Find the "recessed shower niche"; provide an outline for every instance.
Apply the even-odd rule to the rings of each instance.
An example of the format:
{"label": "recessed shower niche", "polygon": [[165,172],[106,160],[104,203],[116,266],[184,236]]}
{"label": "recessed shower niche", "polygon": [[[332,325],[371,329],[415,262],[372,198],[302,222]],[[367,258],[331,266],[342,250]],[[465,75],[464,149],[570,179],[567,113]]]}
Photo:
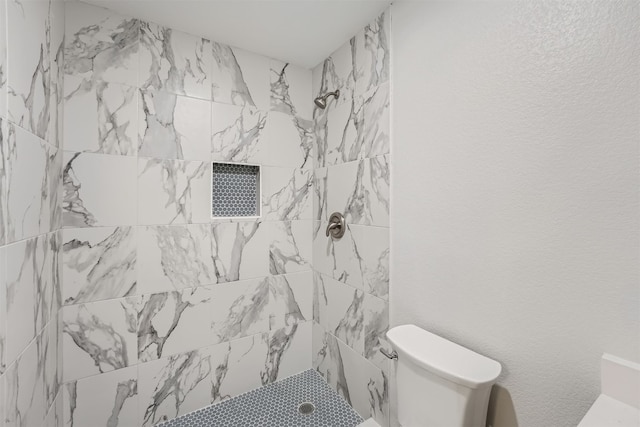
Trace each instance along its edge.
{"label": "recessed shower niche", "polygon": [[220,219],[237,218],[256,218],[261,216],[260,190],[261,188],[260,165],[225,163],[213,162],[212,167],[212,179],[211,184],[212,192],[212,201],[211,206],[212,218]]}

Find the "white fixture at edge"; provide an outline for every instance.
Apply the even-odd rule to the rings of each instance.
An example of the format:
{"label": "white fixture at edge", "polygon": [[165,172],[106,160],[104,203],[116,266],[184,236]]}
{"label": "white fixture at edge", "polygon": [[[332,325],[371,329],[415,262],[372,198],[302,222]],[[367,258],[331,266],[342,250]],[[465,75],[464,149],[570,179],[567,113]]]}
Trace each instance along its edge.
{"label": "white fixture at edge", "polygon": [[402,427],[425,427],[436,426],[459,427],[485,427],[487,410],[491,388],[501,371],[501,365],[495,361],[413,325],[401,325],[393,328],[387,332],[387,336],[397,355],[396,377],[397,389],[397,405],[398,421]]}
{"label": "white fixture at edge", "polygon": [[598,427],[605,426],[628,427],[640,427],[640,364],[631,362],[608,354],[603,354],[601,364],[601,393],[577,427]]}

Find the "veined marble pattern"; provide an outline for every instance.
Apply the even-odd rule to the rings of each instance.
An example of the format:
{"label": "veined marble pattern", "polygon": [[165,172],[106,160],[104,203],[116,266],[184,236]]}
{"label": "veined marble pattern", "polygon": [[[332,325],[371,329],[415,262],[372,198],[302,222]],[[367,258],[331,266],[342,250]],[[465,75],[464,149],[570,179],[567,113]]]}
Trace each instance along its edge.
{"label": "veined marble pattern", "polygon": [[146,362],[200,348],[212,344],[213,340],[211,332],[212,300],[214,293],[211,288],[200,287],[178,291],[144,295],[141,299],[138,314],[138,357],[141,362]]}
{"label": "veined marble pattern", "polygon": [[138,159],[138,193],[137,202],[139,223],[147,225],[158,224],[204,223],[210,220],[209,194],[210,188],[210,163],[191,161],[148,159]]}
{"label": "veined marble pattern", "polygon": [[389,328],[389,303],[386,301],[371,295],[365,293],[364,298],[364,356],[370,361],[381,369],[385,369],[388,360],[380,351],[381,348],[390,349],[391,347],[386,338],[386,333]]}
{"label": "veined marble pattern", "polygon": [[262,182],[262,193],[263,205],[262,216],[264,220],[286,220],[307,219],[311,219],[312,197],[312,175],[310,171],[305,171],[298,169],[263,167],[261,170]]}
{"label": "veined marble pattern", "polygon": [[59,238],[56,233],[52,233],[31,239],[21,241],[4,248],[6,256],[6,324],[12,326],[6,330],[6,355],[7,363],[11,363],[27,346],[51,320],[55,320],[57,311],[60,305],[58,260]]}
{"label": "veined marble pattern", "polygon": [[51,322],[29,345],[25,350],[8,369],[4,376],[5,386],[5,421],[7,426],[31,427],[42,424],[50,406],[52,406],[59,388],[59,380],[56,369],[57,359],[56,351],[57,345],[57,322]]}
{"label": "veined marble pattern", "polygon": [[64,104],[65,130],[65,149],[78,152],[88,152],[119,155],[135,155],[137,150],[137,94],[136,88],[120,84],[97,81],[90,85],[82,85],[80,76],[66,76],[65,84],[79,87],[74,93],[68,95]]}
{"label": "veined marble pattern", "polygon": [[142,22],[141,26],[140,41],[140,64],[139,87],[146,89],[162,90],[173,93],[210,100],[211,90],[212,51],[210,41],[151,23]]}
{"label": "veined marble pattern", "polygon": [[64,377],[65,382],[97,374],[116,370],[135,365],[137,361],[137,298],[130,297],[83,304],[65,306],[62,310],[63,335]]}
{"label": "veined marble pattern", "polygon": [[63,138],[63,107],[64,95],[63,91],[64,71],[64,45],[65,23],[65,2],[58,0],[52,0],[50,6],[50,24],[51,28],[50,37],[50,48],[51,52],[50,65],[50,117],[47,141],[52,145],[61,149]]}
{"label": "veined marble pattern", "polygon": [[312,289],[312,271],[303,272],[284,275],[272,276],[269,279],[269,305],[270,329],[274,330],[313,319],[312,302],[313,298]]}
{"label": "veined marble pattern", "polygon": [[[324,151],[321,155],[320,159],[323,165],[329,166],[356,160],[364,158],[365,152],[365,142],[363,133],[364,123],[364,113],[362,105],[359,106],[353,101],[343,103],[328,110],[324,124],[326,127],[326,132],[319,132],[319,135],[323,135],[326,139],[318,143],[319,148]],[[317,126],[324,122],[315,122]]]}
{"label": "veined marble pattern", "polygon": [[[346,42],[326,59],[322,64],[318,66],[322,69],[319,88],[315,89],[319,92],[315,93],[313,97],[323,95],[329,91],[340,90],[340,96],[337,100],[332,98],[328,108],[352,102],[355,89],[355,75],[354,70],[355,38]],[[316,109],[315,112],[322,112]]]}
{"label": "veined marble pattern", "polygon": [[75,80],[65,80],[65,95],[67,99],[78,92],[82,93],[88,91],[99,81],[125,84],[132,87],[137,85],[138,67],[138,53],[140,26],[139,20],[120,16],[106,9],[79,2],[66,3],[66,22],[64,63],[65,75],[77,77]]}
{"label": "veined marble pattern", "polygon": [[[0,246],[0,378],[2,378],[7,366],[6,354],[6,312],[7,306],[6,301],[6,292],[7,288],[6,279],[6,247]],[[0,415],[4,413],[3,409],[4,401],[0,395]],[[3,392],[2,384],[0,384],[0,394]],[[1,420],[5,418],[0,418]]]}
{"label": "veined marble pattern", "polygon": [[212,88],[212,98],[214,102],[238,105],[246,105],[256,107],[261,110],[268,110],[270,106],[270,79],[269,60],[265,57],[218,43],[212,42],[213,61]]}
{"label": "veined marble pattern", "polygon": [[9,151],[8,138],[8,121],[0,116],[0,197],[0,245],[5,245],[8,231],[7,228],[8,206],[6,198],[6,192],[9,178],[7,171],[9,168],[9,164],[7,155]]}
{"label": "veined marble pattern", "polygon": [[124,427],[137,425],[138,394],[137,389],[137,367],[131,367],[78,380],[68,382],[62,387],[61,392],[63,396],[63,418],[65,426],[83,426],[102,425],[112,427],[120,426]]}
{"label": "veined marble pattern", "polygon": [[316,273],[314,273],[314,293],[316,304],[315,312],[317,316],[316,321],[326,330],[344,342],[360,354],[364,354],[364,293],[360,290],[356,289],[337,281]]}
{"label": "veined marble pattern", "polygon": [[313,144],[314,138],[312,121],[272,110],[268,115],[264,131],[264,136],[268,149],[263,154],[262,159],[264,163],[271,166],[294,167],[308,169],[312,167]]}
{"label": "veined marble pattern", "polygon": [[312,258],[311,242],[311,221],[283,221],[277,222],[269,223],[271,241],[269,249],[269,270],[270,274],[282,274],[300,271],[309,270]]}
{"label": "veined marble pattern", "polygon": [[364,122],[363,131],[364,155],[369,158],[390,153],[390,121],[389,110],[390,106],[389,91],[389,83],[385,83],[372,89],[371,91],[366,93],[363,106]]}
{"label": "veined marble pattern", "polygon": [[313,334],[313,348],[314,366],[334,389],[364,418],[372,417],[381,425],[385,426],[389,425],[389,393],[388,368],[380,369],[367,361],[343,342],[329,333],[325,333],[322,327],[315,323]]}
{"label": "veined marble pattern", "polygon": [[60,158],[58,150],[30,133],[10,123],[7,128],[8,133],[3,141],[4,167],[4,188],[6,188],[6,226],[5,237],[7,243],[39,235],[57,229],[59,218],[58,193]]}
{"label": "veined marble pattern", "polygon": [[86,153],[64,152],[63,187],[63,222],[65,227],[84,227],[122,225],[136,225],[136,189],[137,167],[135,158],[127,156],[115,156]]}
{"label": "veined marble pattern", "polygon": [[[0,118],[7,118],[7,48],[6,31],[0,31]],[[6,0],[0,0],[0,24],[5,29],[7,24],[6,11]]]}
{"label": "veined marble pattern", "polygon": [[317,221],[322,221],[328,219],[329,214],[327,211],[327,180],[328,168],[319,168],[314,170],[313,181],[313,190],[314,194],[313,201],[313,219]]}
{"label": "veined marble pattern", "polygon": [[21,49],[8,49],[7,63],[9,67],[8,78],[8,114],[12,122],[45,140],[48,138],[51,102],[51,28],[50,13],[51,1],[8,1],[7,6],[7,44],[19,45]]}
{"label": "veined marble pattern", "polygon": [[311,356],[309,352],[312,342],[312,321],[305,322],[293,323],[274,330],[269,335],[269,350],[265,364],[265,367],[261,374],[263,384],[267,384],[285,378],[303,371],[307,369],[311,366]]}
{"label": "veined marble pattern", "polygon": [[262,136],[266,121],[266,113],[248,105],[240,106],[212,103],[212,160],[251,163],[261,163],[266,155]]}
{"label": "veined marble pattern", "polygon": [[248,222],[227,223],[217,223],[213,225],[213,239],[216,245],[214,260],[218,282],[231,282],[244,279],[263,277],[269,274],[269,237],[272,233],[268,223]]}
{"label": "veined marble pattern", "polygon": [[211,129],[211,103],[207,101],[163,92],[149,91],[140,91],[139,132],[139,156],[159,158],[197,160],[209,160],[211,156],[209,133]]}
{"label": "veined marble pattern", "polygon": [[390,73],[390,42],[389,38],[390,34],[390,14],[388,9],[376,19],[357,34],[354,41],[356,54],[355,61],[358,65],[358,73],[356,77],[356,95],[362,96],[373,88],[389,81]]}
{"label": "veined marble pattern", "polygon": [[137,236],[136,227],[122,226],[124,227],[106,227],[63,230],[62,263],[63,278],[62,297],[64,304],[73,304],[91,302],[128,296],[135,294],[137,281],[136,272],[136,258]]}
{"label": "veined marble pattern", "polygon": [[309,99],[309,92],[311,89],[311,73],[307,70],[291,64],[271,59],[270,64],[271,88],[271,111],[275,111],[302,118],[308,120],[312,118],[313,103]]}

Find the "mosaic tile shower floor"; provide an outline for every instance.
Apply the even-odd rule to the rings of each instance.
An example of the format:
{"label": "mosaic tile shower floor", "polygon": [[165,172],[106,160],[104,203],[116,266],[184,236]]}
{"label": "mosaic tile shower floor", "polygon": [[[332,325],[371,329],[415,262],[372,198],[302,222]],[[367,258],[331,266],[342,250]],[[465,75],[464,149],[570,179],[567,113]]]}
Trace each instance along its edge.
{"label": "mosaic tile shower floor", "polygon": [[[315,370],[310,369],[301,373],[230,399],[198,410],[158,425],[162,427],[284,427],[354,427],[363,422],[362,418],[353,410],[345,400],[334,391]],[[310,402],[316,407],[313,413],[305,415],[299,413],[298,406],[305,402]]]}

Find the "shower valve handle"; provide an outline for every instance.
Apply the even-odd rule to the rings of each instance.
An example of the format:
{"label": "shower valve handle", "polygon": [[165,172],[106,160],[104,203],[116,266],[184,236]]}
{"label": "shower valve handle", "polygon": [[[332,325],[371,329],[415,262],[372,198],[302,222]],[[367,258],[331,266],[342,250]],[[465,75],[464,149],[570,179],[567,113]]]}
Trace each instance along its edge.
{"label": "shower valve handle", "polygon": [[328,238],[331,234],[332,239],[340,239],[344,235],[346,228],[345,220],[343,215],[338,212],[334,212],[329,219],[329,223],[326,229],[326,235]]}

